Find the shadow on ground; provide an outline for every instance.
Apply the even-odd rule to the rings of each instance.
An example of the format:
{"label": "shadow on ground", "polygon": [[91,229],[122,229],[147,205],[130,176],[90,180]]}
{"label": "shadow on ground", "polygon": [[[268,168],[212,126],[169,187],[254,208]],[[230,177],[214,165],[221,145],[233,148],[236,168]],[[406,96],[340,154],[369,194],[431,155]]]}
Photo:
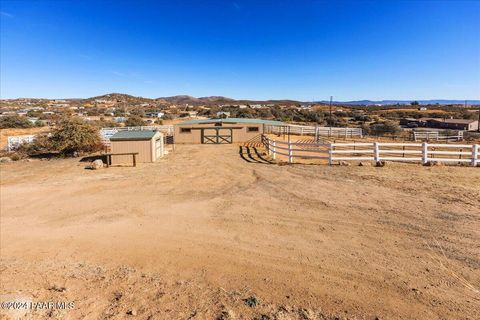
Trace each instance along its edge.
{"label": "shadow on ground", "polygon": [[242,159],[247,162],[252,163],[269,164],[273,164],[274,162],[266,158],[265,157],[263,153],[256,148],[258,147],[250,146],[240,146],[239,149],[239,154]]}

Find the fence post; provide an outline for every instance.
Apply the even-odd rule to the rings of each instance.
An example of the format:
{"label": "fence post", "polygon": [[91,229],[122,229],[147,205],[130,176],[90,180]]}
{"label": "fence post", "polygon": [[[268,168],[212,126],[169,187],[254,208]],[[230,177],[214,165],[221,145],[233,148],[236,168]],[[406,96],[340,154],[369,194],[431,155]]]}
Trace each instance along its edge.
{"label": "fence post", "polygon": [[422,163],[425,164],[428,162],[428,144],[427,142],[423,142],[422,145]]}
{"label": "fence post", "polygon": [[472,166],[477,166],[478,162],[478,158],[479,154],[478,150],[480,146],[479,144],[474,144],[472,147]]}
{"label": "fence post", "polygon": [[289,140],[288,147],[288,162],[291,163],[293,162],[293,155],[292,144]]}
{"label": "fence post", "polygon": [[380,155],[379,144],[378,142],[374,142],[374,161],[378,162],[379,160],[380,162]]}
{"label": "fence post", "polygon": [[272,147],[273,158],[275,161],[276,157],[276,145],[275,140],[273,140]]}
{"label": "fence post", "polygon": [[315,124],[315,142],[318,142],[318,124]]}
{"label": "fence post", "polygon": [[332,159],[333,151],[332,153],[333,149],[333,144],[331,143],[329,143],[329,164],[331,167],[332,163]]}

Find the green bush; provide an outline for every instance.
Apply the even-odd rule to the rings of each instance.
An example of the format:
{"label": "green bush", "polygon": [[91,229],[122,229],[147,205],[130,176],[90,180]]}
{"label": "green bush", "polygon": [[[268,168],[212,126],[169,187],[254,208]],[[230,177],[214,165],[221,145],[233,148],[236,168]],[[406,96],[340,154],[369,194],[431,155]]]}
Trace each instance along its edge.
{"label": "green bush", "polygon": [[18,146],[15,151],[19,154],[25,156],[32,156],[44,153],[48,153],[54,151],[55,151],[52,142],[47,134],[40,134],[36,136],[34,141],[30,143],[25,143]]}
{"label": "green bush", "polygon": [[12,115],[10,116],[0,117],[0,128],[4,129],[7,128],[28,128],[32,127],[32,124],[27,118],[16,115]]}
{"label": "green bush", "polygon": [[129,127],[140,126],[144,126],[145,124],[145,122],[141,117],[133,115],[134,116],[130,116],[125,122],[125,125]]}
{"label": "green bush", "polygon": [[402,131],[401,127],[396,123],[392,121],[388,121],[380,123],[375,123],[371,124],[369,130],[371,135],[373,135],[396,134]]}
{"label": "green bush", "polygon": [[63,154],[67,154],[99,151],[103,148],[100,137],[98,128],[92,125],[91,125],[80,119],[75,118],[62,121],[52,132],[51,136],[47,139],[53,149]]}

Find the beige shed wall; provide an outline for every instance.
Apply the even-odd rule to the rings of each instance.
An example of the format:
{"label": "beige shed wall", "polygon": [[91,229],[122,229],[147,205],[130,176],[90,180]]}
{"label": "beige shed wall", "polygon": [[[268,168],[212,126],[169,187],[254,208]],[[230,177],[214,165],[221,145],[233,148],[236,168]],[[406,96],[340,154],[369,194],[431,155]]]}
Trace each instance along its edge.
{"label": "beige shed wall", "polygon": [[[148,162],[152,162],[152,144],[154,144],[154,140],[134,141],[111,141],[111,147],[112,153],[129,153],[138,152],[137,159],[137,163]],[[125,156],[112,156],[112,164],[132,164],[132,155],[127,155]]]}
{"label": "beige shed wall", "polygon": [[[210,122],[209,124],[201,124],[179,125],[175,125],[175,143],[184,144],[198,144],[202,143],[201,138],[201,128],[206,129],[204,134],[214,135],[215,131],[214,128],[221,128],[220,135],[229,134],[230,130],[228,129],[232,128],[232,143],[245,142],[254,139],[261,135],[263,132],[263,124],[251,123],[249,124],[241,123],[223,124],[223,126],[216,126]],[[192,132],[188,133],[182,133],[180,128],[190,128]],[[248,127],[257,127],[259,131],[248,132]]]}

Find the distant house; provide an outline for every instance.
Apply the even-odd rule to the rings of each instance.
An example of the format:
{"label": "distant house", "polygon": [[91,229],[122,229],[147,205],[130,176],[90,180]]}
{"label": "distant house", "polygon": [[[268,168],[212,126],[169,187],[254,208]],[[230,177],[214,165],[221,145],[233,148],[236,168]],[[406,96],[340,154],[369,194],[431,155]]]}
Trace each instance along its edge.
{"label": "distant house", "polygon": [[462,119],[453,119],[431,118],[421,118],[417,119],[413,118],[404,118],[400,120],[400,125],[411,127],[421,127],[432,128],[445,129],[460,130],[471,131],[478,130],[479,126],[478,120]]}
{"label": "distant house", "polygon": [[421,111],[425,111],[428,109],[425,107],[419,107],[418,110]]}
{"label": "distant house", "polygon": [[126,121],[126,117],[114,117],[114,121],[118,123],[122,123]]}
{"label": "distant house", "polygon": [[164,116],[165,114],[164,112],[160,112],[154,111],[156,112],[146,112],[145,115],[146,117],[151,118],[160,118]]}

